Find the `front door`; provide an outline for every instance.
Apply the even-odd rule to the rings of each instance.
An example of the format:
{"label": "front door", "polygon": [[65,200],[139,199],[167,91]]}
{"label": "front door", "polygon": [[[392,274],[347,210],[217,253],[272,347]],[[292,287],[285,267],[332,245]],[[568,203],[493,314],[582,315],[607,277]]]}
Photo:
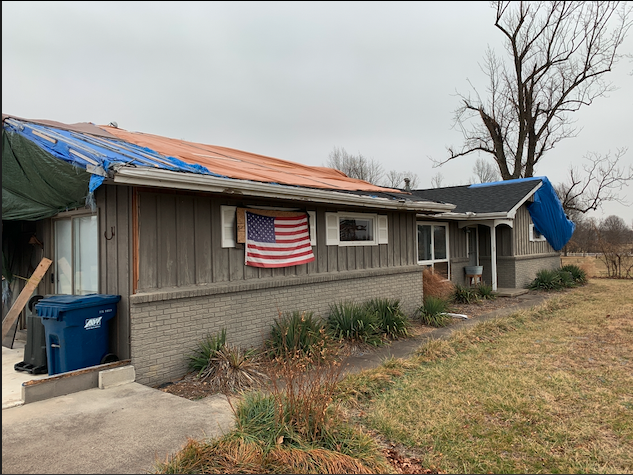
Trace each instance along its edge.
{"label": "front door", "polygon": [[467,233],[468,239],[468,246],[469,266],[475,266],[479,265],[478,252],[478,227],[467,227],[471,231]]}

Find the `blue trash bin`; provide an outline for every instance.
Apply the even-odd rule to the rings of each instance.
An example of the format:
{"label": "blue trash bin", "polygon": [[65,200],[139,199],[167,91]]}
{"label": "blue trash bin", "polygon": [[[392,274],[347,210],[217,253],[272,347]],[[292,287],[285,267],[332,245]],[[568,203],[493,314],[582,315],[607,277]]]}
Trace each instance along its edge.
{"label": "blue trash bin", "polygon": [[46,352],[48,364],[48,374],[52,375],[66,372],[101,364],[104,358],[111,356],[109,352],[109,321],[116,315],[118,302],[122,299],[120,295],[88,294],[90,295],[56,295],[42,299],[35,306],[37,313],[41,318],[46,333]]}

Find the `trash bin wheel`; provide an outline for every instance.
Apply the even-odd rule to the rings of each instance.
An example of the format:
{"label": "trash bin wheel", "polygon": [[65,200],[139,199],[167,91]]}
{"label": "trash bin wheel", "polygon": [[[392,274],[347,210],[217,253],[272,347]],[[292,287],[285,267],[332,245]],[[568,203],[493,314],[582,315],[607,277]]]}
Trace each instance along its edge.
{"label": "trash bin wheel", "polygon": [[105,364],[119,361],[119,359],[115,354],[111,353],[107,353],[107,354],[103,356],[101,360],[101,364]]}
{"label": "trash bin wheel", "polygon": [[28,310],[31,312],[33,312],[33,306],[41,300],[44,299],[44,296],[40,295],[35,295],[31,297],[28,302]]}

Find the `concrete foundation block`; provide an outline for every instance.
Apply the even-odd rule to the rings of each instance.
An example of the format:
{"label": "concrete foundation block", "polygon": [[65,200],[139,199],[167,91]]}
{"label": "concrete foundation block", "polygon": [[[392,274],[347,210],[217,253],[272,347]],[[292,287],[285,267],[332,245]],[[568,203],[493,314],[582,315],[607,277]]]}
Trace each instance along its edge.
{"label": "concrete foundation block", "polygon": [[99,373],[98,380],[98,387],[101,389],[117,386],[135,381],[136,377],[134,366],[130,365],[98,372]]}

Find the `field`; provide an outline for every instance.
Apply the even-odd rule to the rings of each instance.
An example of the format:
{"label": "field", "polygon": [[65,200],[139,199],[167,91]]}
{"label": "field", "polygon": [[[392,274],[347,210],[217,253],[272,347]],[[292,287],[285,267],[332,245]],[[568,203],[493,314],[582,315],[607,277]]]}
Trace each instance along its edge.
{"label": "field", "polygon": [[570,265],[576,265],[581,268],[587,273],[587,277],[607,277],[607,271],[604,263],[599,256],[569,256],[567,257],[561,256],[561,266]]}

